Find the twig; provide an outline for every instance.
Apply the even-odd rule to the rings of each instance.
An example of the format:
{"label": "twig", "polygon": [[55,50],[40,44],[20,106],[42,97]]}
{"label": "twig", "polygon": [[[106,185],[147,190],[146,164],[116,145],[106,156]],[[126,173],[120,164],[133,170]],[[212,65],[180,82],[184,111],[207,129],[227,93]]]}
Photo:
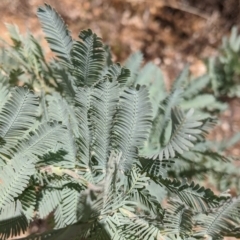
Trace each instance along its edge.
{"label": "twig", "polygon": [[198,9],[188,5],[183,4],[175,3],[171,1],[169,2],[164,4],[165,6],[169,6],[169,7],[173,8],[189,13],[193,15],[195,15],[202,18],[206,20],[209,20],[210,16],[209,15],[202,12]]}
{"label": "twig", "polygon": [[[180,10],[181,11],[183,11],[202,18],[206,20],[209,20],[210,16],[209,15],[202,12],[198,9],[194,7],[180,3],[177,3],[179,2],[173,0],[167,1],[168,0],[163,0],[160,5],[160,6],[164,7],[165,6]],[[152,4],[152,0],[128,0],[128,2],[136,3],[151,2]],[[157,0],[159,1],[161,0]]]}
{"label": "twig", "polygon": [[64,174],[66,174],[76,180],[80,180],[84,185],[85,183],[85,186],[88,186],[89,184],[89,182],[84,178],[78,175],[76,172],[69,169],[61,169],[60,167],[50,166],[45,166],[47,167],[43,167],[39,170],[42,172],[47,172],[51,174],[52,173],[60,176]]}

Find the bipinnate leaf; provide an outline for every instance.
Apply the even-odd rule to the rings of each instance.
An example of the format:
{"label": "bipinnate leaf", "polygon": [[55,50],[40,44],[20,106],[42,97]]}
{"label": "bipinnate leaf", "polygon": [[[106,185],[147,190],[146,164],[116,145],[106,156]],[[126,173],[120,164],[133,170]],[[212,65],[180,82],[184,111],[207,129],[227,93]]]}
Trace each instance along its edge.
{"label": "bipinnate leaf", "polygon": [[4,209],[0,209],[0,238],[3,240],[11,238],[12,239],[22,233],[25,233],[28,227],[28,223],[27,219],[23,214],[21,202],[18,200],[11,202],[4,207]]}
{"label": "bipinnate leaf", "polygon": [[119,150],[118,151],[122,152],[122,157],[119,168],[123,171],[129,171],[133,163],[137,161],[138,157],[138,148],[140,148],[146,140],[151,126],[152,111],[148,96],[148,92],[145,87],[135,88],[130,88],[126,88],[122,94],[121,93],[118,109],[114,119],[114,124],[112,129],[111,146],[114,150],[114,148]]}
{"label": "bipinnate leaf", "polygon": [[46,35],[46,40],[47,40],[49,44],[51,49],[64,64],[68,64],[71,63],[70,52],[72,48],[73,42],[70,33],[61,17],[50,5],[46,4],[45,5],[44,7],[39,7],[38,12],[37,10],[37,15],[42,25],[43,30]]}
{"label": "bipinnate leaf", "polygon": [[0,209],[2,209],[8,204],[9,204],[22,193],[29,183],[30,178],[35,172],[35,167],[33,162],[32,159],[25,157],[20,157],[13,160],[2,168],[0,174]]}
{"label": "bipinnate leaf", "polygon": [[35,122],[38,115],[38,110],[39,100],[37,96],[30,90],[24,87],[15,87],[11,92],[9,98],[3,107],[1,111],[0,120],[0,137],[6,139],[4,140],[12,144],[17,142],[17,140],[21,138],[26,131],[31,128],[31,127]]}
{"label": "bipinnate leaf", "polygon": [[71,71],[73,76],[77,77],[75,83],[77,86],[85,86],[83,85],[91,86],[99,80],[99,77],[103,69],[104,65],[105,57],[105,53],[101,39],[94,33],[89,28],[88,30],[84,30],[80,33],[79,37],[81,41],[74,42],[73,48],[71,52],[71,57],[73,68]]}
{"label": "bipinnate leaf", "polygon": [[186,114],[179,108],[174,108],[172,112],[172,128],[169,140],[168,141],[165,146],[160,146],[153,151],[152,151],[151,155],[146,156],[149,158],[162,160],[165,159],[167,160],[176,156],[176,153],[181,154],[185,151],[187,151],[195,145],[193,144],[197,139],[196,137],[201,134],[201,130],[202,122],[201,122],[193,116],[194,111],[195,110],[191,109]]}

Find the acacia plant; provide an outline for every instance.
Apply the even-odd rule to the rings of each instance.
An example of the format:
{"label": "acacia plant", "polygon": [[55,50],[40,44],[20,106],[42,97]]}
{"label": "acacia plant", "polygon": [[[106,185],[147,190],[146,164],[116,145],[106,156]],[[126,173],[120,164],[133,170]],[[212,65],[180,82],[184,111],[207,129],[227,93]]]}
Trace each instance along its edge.
{"label": "acacia plant", "polygon": [[[81,31],[78,41],[74,41],[63,21],[56,11],[47,5],[38,9],[37,13],[51,49],[57,57],[50,63],[45,60],[43,52],[37,41],[30,34],[27,46],[15,27],[10,27],[13,46],[2,54],[0,101],[0,135],[1,139],[0,158],[0,227],[1,240],[13,237],[26,230],[30,222],[36,219],[44,219],[53,213],[54,229],[39,235],[31,235],[23,239],[142,239],[189,239],[221,239],[225,236],[239,236],[239,198],[232,198],[227,192],[216,196],[212,191],[186,179],[174,179],[169,177],[169,170],[176,173],[177,178],[180,167],[185,168],[183,159],[197,163],[200,156],[223,162],[229,160],[217,152],[212,152],[206,143],[205,135],[214,122],[213,118],[194,115],[193,109],[185,111],[179,105],[182,94],[182,84],[186,71],[178,78],[168,95],[165,90],[158,69],[152,76],[157,81],[144,81],[144,71],[136,75],[139,62],[135,59],[129,59],[123,68],[119,63],[112,63],[108,51],[99,37],[90,30]],[[28,87],[11,86],[23,82]]]}
{"label": "acacia plant", "polygon": [[226,96],[231,98],[236,97],[240,97],[240,38],[237,27],[233,27],[231,33],[230,37],[224,37],[222,43],[219,56],[209,59],[209,75],[211,80],[210,83],[212,89],[215,95],[218,97]]}
{"label": "acacia plant", "polygon": [[[164,148],[171,139],[171,137],[176,136],[177,131],[181,130],[171,116],[173,114],[174,108],[179,107],[183,110],[194,108],[194,116],[200,116],[205,123],[204,132],[204,137],[194,142],[194,146],[187,151],[180,150],[171,155],[171,163],[174,163],[174,168],[168,169],[168,175],[174,177],[187,177],[188,179],[197,178],[200,180],[206,179],[206,175],[213,186],[220,191],[224,191],[229,188],[234,191],[240,189],[239,178],[239,169],[235,167],[234,161],[234,157],[226,157],[224,151],[230,148],[240,140],[240,133],[236,133],[229,139],[225,139],[219,142],[209,140],[205,138],[207,132],[218,124],[217,118],[219,113],[227,109],[228,104],[219,101],[211,92],[209,88],[211,80],[211,75],[205,74],[197,78],[191,78],[188,67],[185,68],[174,82],[168,91],[160,68],[150,62],[145,65],[141,68],[143,57],[140,52],[136,52],[129,57],[124,64],[132,73],[129,81],[136,86],[137,84],[147,86],[151,103],[153,110],[153,122],[148,140],[140,150],[140,155],[146,158],[163,159]],[[141,158],[143,164],[145,159]]]}

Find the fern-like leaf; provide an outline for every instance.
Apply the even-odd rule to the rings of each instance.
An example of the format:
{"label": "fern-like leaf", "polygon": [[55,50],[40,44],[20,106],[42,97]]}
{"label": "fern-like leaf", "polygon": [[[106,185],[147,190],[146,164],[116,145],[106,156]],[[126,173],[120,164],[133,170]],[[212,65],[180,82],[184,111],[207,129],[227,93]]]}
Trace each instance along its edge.
{"label": "fern-like leaf", "polygon": [[19,201],[21,202],[22,206],[22,212],[27,219],[29,223],[33,218],[35,213],[35,209],[37,200],[36,191],[35,193],[35,188],[32,186],[30,186],[25,189],[19,197]]}
{"label": "fern-like leaf", "polygon": [[9,163],[2,168],[0,174],[0,180],[1,178],[0,185],[0,209],[3,209],[6,205],[10,203],[22,193],[27,186],[29,182],[30,177],[34,174],[35,170],[35,168],[32,159],[31,160],[25,157],[21,157],[11,161],[11,163]]}
{"label": "fern-like leaf", "polygon": [[7,97],[9,93],[9,88],[8,84],[3,80],[5,79],[1,76],[1,72],[0,75],[0,111],[2,111],[2,108],[7,100]]}
{"label": "fern-like leaf", "polygon": [[147,89],[143,87],[139,89],[129,88],[124,90],[124,91],[120,97],[120,101],[119,105],[118,110],[114,119],[114,125],[112,131],[112,135],[111,144],[113,149],[115,148],[122,153],[122,158],[119,166],[122,171],[126,171],[130,170],[133,163],[137,160],[138,152],[138,148],[140,148],[146,140],[151,126],[151,120],[152,116],[151,107],[149,101]]}
{"label": "fern-like leaf", "polygon": [[149,173],[150,175],[157,176],[167,177],[167,171],[171,169],[174,165],[175,168],[175,162],[179,160],[177,159],[171,159],[163,160],[155,159],[154,161],[147,159],[141,159],[141,162],[143,162],[144,170],[145,171]]}
{"label": "fern-like leaf", "polygon": [[55,230],[51,230],[40,234],[34,234],[20,239],[25,240],[56,240],[56,239],[60,240],[64,240],[68,239],[70,240],[83,239],[89,235],[88,233],[91,228],[93,224],[91,223],[75,223],[75,224],[68,226],[67,227]]}
{"label": "fern-like leaf", "polygon": [[92,98],[92,106],[90,114],[90,118],[93,129],[92,133],[93,139],[91,144],[91,148],[93,152],[92,154],[95,160],[97,161],[99,170],[104,171],[110,152],[110,132],[111,130],[113,117],[116,112],[119,95],[118,88],[118,83],[115,81],[104,80],[106,81],[102,81],[95,85],[94,89],[91,96]]}
{"label": "fern-like leaf", "polygon": [[54,75],[57,80],[57,81],[63,90],[63,95],[69,103],[72,103],[75,96],[77,90],[75,85],[74,78],[66,69],[62,68],[59,64],[54,62],[52,65],[53,71],[54,71]]}
{"label": "fern-like leaf", "polygon": [[64,141],[64,137],[66,130],[66,129],[63,125],[59,124],[56,122],[50,122],[48,123],[43,123],[33,132],[25,139],[21,141],[20,142],[19,144],[14,147],[12,152],[10,153],[12,154],[14,160],[20,156],[28,157],[35,160],[36,161],[38,160],[37,156],[42,156],[47,153],[54,148],[57,144],[59,142],[63,143]]}
{"label": "fern-like leaf", "polygon": [[39,216],[42,219],[46,218],[50,213],[56,209],[59,204],[60,204],[61,200],[60,190],[56,189],[46,189],[42,191],[43,196],[39,202],[38,210]]}
{"label": "fern-like leaf", "polygon": [[196,136],[201,134],[201,130],[200,126],[203,124],[191,115],[193,115],[193,109],[189,110],[187,114],[185,115],[181,109],[175,108],[172,112],[172,130],[169,141],[168,142],[165,147],[160,147],[160,149],[156,149],[149,157],[154,159],[158,158],[159,160],[173,158],[175,157],[176,153],[182,154],[185,151],[187,151],[194,146],[193,143],[197,140]]}
{"label": "fern-like leaf", "polygon": [[222,200],[227,199],[224,197],[219,197],[215,195],[214,194],[210,189],[206,189],[198,184],[196,184],[193,182],[189,183],[183,182],[176,180],[165,179],[160,177],[156,178],[155,178],[157,183],[163,186],[164,186],[173,193],[177,195],[182,202],[186,205],[190,207],[196,212],[207,212],[212,208],[218,206]]}
{"label": "fern-like leaf", "polygon": [[179,89],[184,88],[184,87],[186,84],[189,73],[189,66],[186,66],[183,70],[179,75],[175,81],[174,82],[171,88],[171,93],[172,93]]}
{"label": "fern-like leaf", "polygon": [[167,94],[162,72],[161,71],[157,66],[152,63],[147,63],[141,70],[138,75],[135,83],[141,85],[146,85],[149,91],[149,97],[152,104],[154,118],[156,117],[159,106],[162,101],[166,98]]}
{"label": "fern-like leaf", "polygon": [[135,83],[136,78],[138,74],[143,60],[143,56],[141,52],[138,51],[138,52],[133,53],[126,61],[124,65],[124,67],[130,70],[131,74],[130,79],[129,77],[126,83],[126,86],[133,86]]}
{"label": "fern-like leaf", "polygon": [[140,155],[146,157],[152,154],[152,152],[157,151],[155,150],[160,148],[159,147],[164,145],[165,142],[166,144],[166,135],[169,131],[169,126],[171,126],[171,121],[170,123],[172,109],[178,106],[182,96],[182,89],[177,89],[172,93],[161,103],[160,108],[158,105],[158,110],[154,119],[153,120],[149,138],[143,149],[141,149]]}
{"label": "fern-like leaf", "polygon": [[75,99],[76,101],[76,116],[78,120],[79,125],[79,138],[77,139],[77,143],[79,147],[77,155],[78,161],[77,165],[81,167],[82,168],[81,173],[85,172],[86,176],[85,177],[90,180],[90,178],[92,183],[92,175],[91,154],[90,150],[91,152],[90,146],[92,139],[91,129],[91,125],[90,121],[88,117],[91,103],[91,94],[92,90],[90,88],[86,87],[84,88],[79,88]]}
{"label": "fern-like leaf", "polygon": [[14,143],[32,126],[36,120],[37,114],[38,114],[38,110],[37,106],[39,105],[38,101],[38,97],[31,91],[26,88],[21,87],[17,87],[11,92],[11,96],[3,107],[1,112],[0,119],[0,136],[10,143]]}
{"label": "fern-like leaf", "polygon": [[130,199],[140,204],[140,208],[142,207],[144,211],[149,211],[155,214],[157,214],[158,210],[161,208],[160,205],[157,200],[156,197],[151,195],[148,190],[150,178],[146,176],[146,173],[141,173],[139,168],[135,167],[133,167],[131,171],[131,175],[128,178],[128,185],[129,183],[128,189],[126,194],[128,194],[132,197]]}
{"label": "fern-like leaf", "polygon": [[239,216],[240,206],[240,202],[239,198],[234,199],[226,201],[223,205],[207,215],[201,215],[200,219],[197,218],[197,223],[201,226],[193,236],[196,237],[210,237],[217,240],[222,240],[226,232],[230,232],[234,230],[235,228],[239,227],[239,219],[238,222]]}
{"label": "fern-like leaf", "polygon": [[158,239],[164,239],[159,228],[160,222],[150,218],[145,217],[140,217],[137,215],[125,209],[120,209],[122,216],[120,214],[116,214],[112,217],[107,219],[107,223],[114,229],[114,225],[112,224],[117,224],[117,226],[115,226],[116,230],[111,233],[113,239],[117,239],[121,240],[130,239],[132,240],[137,238],[138,239],[142,239],[146,240],[151,239],[151,240]]}
{"label": "fern-like leaf", "polygon": [[78,204],[80,196],[80,193],[76,190],[72,188],[64,187],[60,194],[61,194],[61,201],[57,206],[56,210],[54,214],[56,224],[55,227],[56,229],[59,228],[65,227],[76,222],[77,220],[77,214]]}
{"label": "fern-like leaf", "polygon": [[70,52],[72,48],[73,42],[69,32],[63,20],[60,16],[50,5],[46,4],[45,3],[45,7],[40,7],[37,12],[37,15],[41,22],[44,33],[45,31],[47,41],[50,45],[51,50],[56,54],[59,59],[66,63],[70,63],[71,61],[70,56]]}
{"label": "fern-like leaf", "polygon": [[0,210],[0,237],[2,240],[9,239],[9,237],[14,237],[26,231],[28,226],[28,222],[26,218],[22,212],[22,207],[20,201],[17,200],[10,203],[3,209]]}
{"label": "fern-like leaf", "polygon": [[169,202],[167,210],[164,216],[164,232],[167,234],[171,234],[171,235],[175,234],[183,237],[187,237],[191,235],[192,231],[193,221],[193,214],[191,210],[192,209],[186,208],[186,207],[183,203],[177,200],[171,200]]}
{"label": "fern-like leaf", "polygon": [[[67,152],[66,156],[64,156],[65,162],[61,161],[62,166],[64,166],[64,168],[74,168],[76,163],[76,156],[77,152],[75,142],[75,136],[78,136],[78,131],[77,120],[75,115],[69,104],[58,94],[53,94],[52,96],[48,97],[48,106],[49,114],[48,114],[50,119],[53,120],[60,122],[60,121],[67,127],[65,137],[64,148]],[[63,148],[63,144],[62,146],[60,143],[59,148]]]}
{"label": "fern-like leaf", "polygon": [[210,80],[210,79],[209,75],[206,74],[204,75],[190,81],[186,87],[183,94],[184,98],[189,99],[190,99],[195,96],[209,84]]}
{"label": "fern-like leaf", "polygon": [[73,69],[72,73],[76,78],[75,84],[78,86],[85,86],[83,85],[91,86],[99,80],[99,77],[104,66],[104,62],[105,54],[102,42],[100,38],[89,29],[88,30],[84,30],[80,33],[79,37],[82,41],[78,41],[74,43],[73,48],[71,53],[71,57],[73,65]]}
{"label": "fern-like leaf", "polygon": [[120,86],[125,85],[125,84],[130,76],[130,70],[123,67],[118,63],[117,63],[109,66],[106,73],[106,76],[113,81],[115,81],[119,82]]}

